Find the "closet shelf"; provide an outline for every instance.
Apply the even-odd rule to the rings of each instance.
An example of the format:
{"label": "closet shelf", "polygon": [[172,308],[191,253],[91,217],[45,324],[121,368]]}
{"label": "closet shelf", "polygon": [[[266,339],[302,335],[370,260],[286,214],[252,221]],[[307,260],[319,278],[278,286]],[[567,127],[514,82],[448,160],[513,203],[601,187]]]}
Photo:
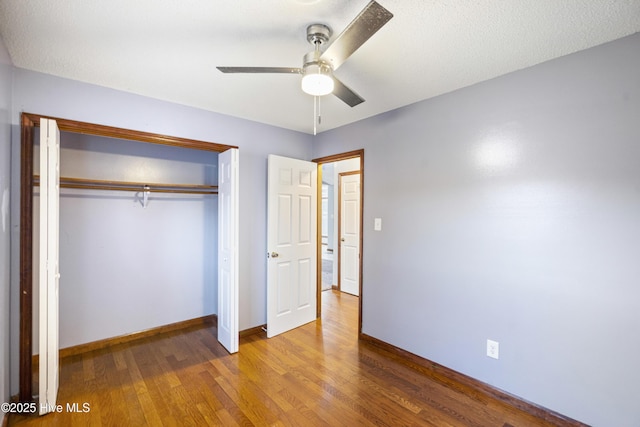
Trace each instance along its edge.
{"label": "closet shelf", "polygon": [[[82,179],[78,178],[60,177],[60,188],[86,189],[101,190],[146,192],[169,193],[194,194],[218,194],[218,186],[195,184],[173,184],[151,183],[104,180]],[[39,187],[40,179],[39,175],[34,175],[34,185]]]}

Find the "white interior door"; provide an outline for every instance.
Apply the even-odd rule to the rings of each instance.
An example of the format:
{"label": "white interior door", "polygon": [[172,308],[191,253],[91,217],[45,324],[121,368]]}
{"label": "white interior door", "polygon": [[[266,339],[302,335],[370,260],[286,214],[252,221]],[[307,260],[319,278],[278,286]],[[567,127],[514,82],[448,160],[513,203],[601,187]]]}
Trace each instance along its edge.
{"label": "white interior door", "polygon": [[317,164],[301,160],[269,155],[268,160],[268,174],[267,277],[267,336],[272,337],[312,321],[316,319],[317,217]]}
{"label": "white interior door", "polygon": [[56,404],[59,380],[59,323],[58,319],[59,287],[59,180],[60,173],[59,164],[59,148],[60,134],[55,120],[40,119],[40,219],[39,242],[40,259],[39,272],[39,395],[39,411],[41,415],[52,411]]}
{"label": "white interior door", "polygon": [[239,340],[238,311],[238,274],[239,270],[238,257],[238,217],[239,213],[238,204],[239,195],[238,180],[238,149],[231,149],[219,154],[218,167],[219,172],[218,187],[218,340],[231,354],[238,351]]}
{"label": "white interior door", "polygon": [[339,244],[340,262],[340,271],[339,275],[340,285],[340,290],[355,295],[359,296],[360,252],[360,173],[352,174],[340,174],[340,240]]}

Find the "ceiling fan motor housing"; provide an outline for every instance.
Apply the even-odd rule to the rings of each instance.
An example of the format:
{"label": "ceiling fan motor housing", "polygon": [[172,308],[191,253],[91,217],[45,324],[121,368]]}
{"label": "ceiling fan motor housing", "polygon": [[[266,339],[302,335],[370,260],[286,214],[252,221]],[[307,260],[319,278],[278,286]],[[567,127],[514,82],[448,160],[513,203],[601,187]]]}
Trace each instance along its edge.
{"label": "ceiling fan motor housing", "polygon": [[333,69],[330,63],[320,59],[321,53],[319,47],[328,41],[331,35],[331,31],[329,27],[323,24],[312,24],[307,27],[307,40],[316,48],[304,56],[302,70],[303,78],[301,83],[303,91],[314,96],[320,96],[328,94],[332,92],[334,87],[333,74]]}
{"label": "ceiling fan motor housing", "polygon": [[320,59],[320,52],[316,51],[311,51],[304,55],[303,62],[303,68],[307,68],[305,67],[316,64],[321,65],[328,66],[326,67],[332,68],[330,64],[327,62]]}
{"label": "ceiling fan motor housing", "polygon": [[332,77],[333,68],[329,62],[320,59],[321,54],[319,46],[328,41],[332,33],[330,28],[326,25],[322,24],[312,24],[307,27],[307,39],[310,44],[314,45],[315,49],[304,56],[303,60],[302,75],[309,75],[313,74],[318,75],[325,75]]}

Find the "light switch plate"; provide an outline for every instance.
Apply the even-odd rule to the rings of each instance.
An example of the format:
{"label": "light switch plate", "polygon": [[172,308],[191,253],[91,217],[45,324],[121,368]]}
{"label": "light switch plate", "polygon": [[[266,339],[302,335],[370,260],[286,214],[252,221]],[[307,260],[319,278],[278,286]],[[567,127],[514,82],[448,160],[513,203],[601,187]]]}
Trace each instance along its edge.
{"label": "light switch plate", "polygon": [[382,219],[380,218],[374,218],[374,231],[381,231],[382,229]]}

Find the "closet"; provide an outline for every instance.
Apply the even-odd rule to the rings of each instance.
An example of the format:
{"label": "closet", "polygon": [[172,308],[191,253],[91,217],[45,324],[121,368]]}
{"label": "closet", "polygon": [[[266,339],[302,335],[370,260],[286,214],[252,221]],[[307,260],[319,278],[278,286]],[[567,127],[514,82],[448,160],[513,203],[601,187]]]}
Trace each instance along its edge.
{"label": "closet", "polygon": [[[60,250],[59,345],[63,348],[123,335],[217,313],[218,169],[218,154],[235,147],[60,119],[56,119],[60,132],[60,161],[59,246]],[[21,233],[20,400],[27,401],[32,396],[30,354],[37,354],[38,286],[32,286],[38,277],[39,193],[39,121],[41,116],[24,113],[22,119],[21,188]]]}

